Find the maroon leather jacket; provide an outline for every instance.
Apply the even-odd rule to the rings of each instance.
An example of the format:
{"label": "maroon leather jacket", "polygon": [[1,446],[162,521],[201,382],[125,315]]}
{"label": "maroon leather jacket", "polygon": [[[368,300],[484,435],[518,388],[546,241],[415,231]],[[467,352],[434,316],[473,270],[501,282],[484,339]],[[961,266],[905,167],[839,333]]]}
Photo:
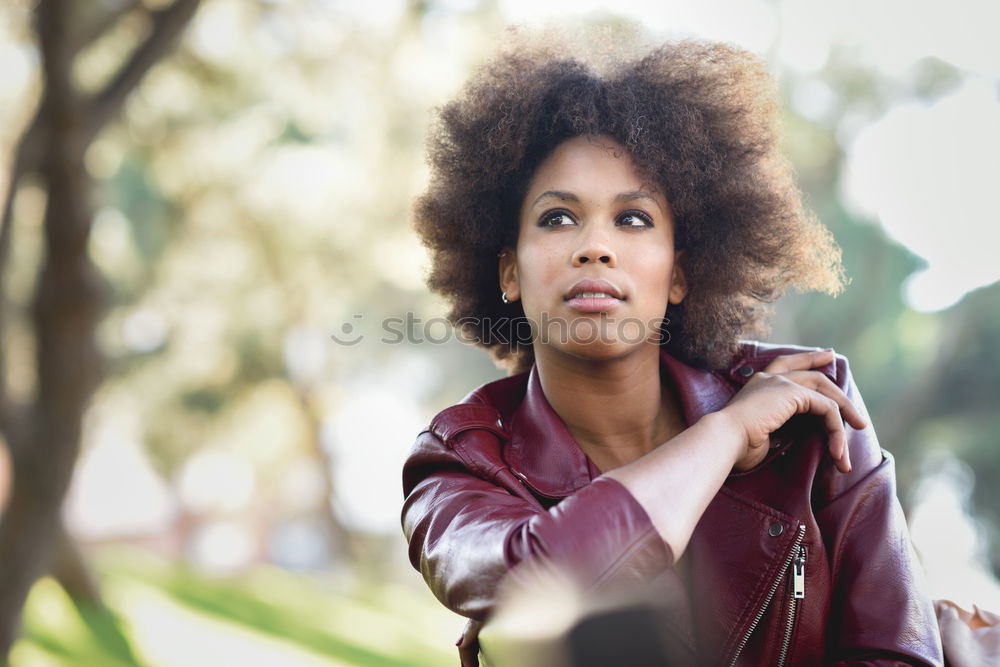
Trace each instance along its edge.
{"label": "maroon leather jacket", "polygon": [[[418,439],[402,471],[405,499],[402,518],[412,564],[421,571],[434,594],[449,608],[472,619],[483,619],[491,612],[500,579],[525,559],[540,557],[572,564],[577,574],[596,589],[610,583],[640,582],[682,596],[685,613],[674,614],[670,636],[689,645],[701,664],[786,665],[940,665],[943,661],[937,623],[895,493],[893,459],[879,448],[874,431],[847,429],[853,472],[845,474],[835,470],[817,420],[797,416],[775,435],[775,446],[762,463],[750,471],[730,475],[697,524],[679,569],[638,501],[618,482],[601,476],[549,405],[534,371],[480,386],[457,405],[440,412]],[[778,355],[805,349],[747,343],[727,371],[707,372],[691,368],[663,352],[662,365],[676,386],[687,425],[724,406],[748,379]],[[866,413],[843,356],[822,369]]]}

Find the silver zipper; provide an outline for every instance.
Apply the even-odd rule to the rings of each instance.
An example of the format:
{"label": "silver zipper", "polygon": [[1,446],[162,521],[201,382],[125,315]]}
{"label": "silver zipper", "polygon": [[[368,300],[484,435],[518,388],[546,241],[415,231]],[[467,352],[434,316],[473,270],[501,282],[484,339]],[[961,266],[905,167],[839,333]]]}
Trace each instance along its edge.
{"label": "silver zipper", "polygon": [[805,526],[800,524],[798,528],[798,534],[781,570],[781,575],[778,576],[772,584],[764,601],[751,624],[742,638],[728,664],[731,667],[735,664],[739,656],[749,640],[753,632],[759,624],[777,589],[789,568],[794,558],[799,555],[799,549],[804,538],[805,534]]}
{"label": "silver zipper", "polygon": [[804,599],[805,595],[805,575],[806,547],[799,545],[798,554],[792,565],[793,594],[789,604],[789,611],[777,667],[783,667],[788,655],[799,600]]}
{"label": "silver zipper", "polygon": [[805,547],[800,545],[798,557],[795,560],[793,566],[793,599],[803,599],[805,596],[805,574],[804,570],[806,561],[806,552]]}

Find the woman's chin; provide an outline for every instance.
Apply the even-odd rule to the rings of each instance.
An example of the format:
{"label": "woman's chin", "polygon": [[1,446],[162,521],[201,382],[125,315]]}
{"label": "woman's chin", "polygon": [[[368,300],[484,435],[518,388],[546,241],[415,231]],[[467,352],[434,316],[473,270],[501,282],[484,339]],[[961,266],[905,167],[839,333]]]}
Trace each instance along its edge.
{"label": "woman's chin", "polygon": [[598,342],[583,343],[573,342],[553,346],[558,353],[572,357],[576,359],[598,363],[603,362],[608,362],[625,359],[637,353],[653,350],[658,346],[647,343],[637,344],[633,342],[625,342],[613,340],[605,340]]}
{"label": "woman's chin", "polygon": [[608,317],[603,313],[595,317],[579,317],[572,319],[540,318],[546,325],[534,330],[536,337],[534,342],[536,357],[545,356],[551,352],[576,358],[597,361],[609,361],[629,356],[638,351],[658,348],[659,339],[655,332],[637,322],[621,321]]}

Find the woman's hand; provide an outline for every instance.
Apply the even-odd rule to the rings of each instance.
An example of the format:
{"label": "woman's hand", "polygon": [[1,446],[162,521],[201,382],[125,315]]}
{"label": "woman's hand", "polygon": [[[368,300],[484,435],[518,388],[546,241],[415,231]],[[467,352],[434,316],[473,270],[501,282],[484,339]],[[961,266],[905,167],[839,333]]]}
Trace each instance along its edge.
{"label": "woman's hand", "polygon": [[748,470],[762,461],[769,450],[770,435],[796,414],[814,414],[822,420],[828,435],[829,451],[838,469],[843,472],[850,472],[851,467],[843,419],[856,429],[864,429],[868,424],[842,390],[820,371],[814,370],[831,362],[835,358],[832,350],[817,351],[779,356],[747,383],[719,413],[728,416],[746,436],[746,447],[733,466],[738,470]]}
{"label": "woman's hand", "polygon": [[647,512],[654,526],[677,560],[681,557],[698,522],[734,467],[745,471],[761,462],[769,450],[769,436],[796,414],[814,414],[822,419],[829,437],[829,450],[839,470],[848,473],[851,469],[842,416],[855,428],[866,428],[866,422],[844,393],[820,371],[815,370],[833,361],[834,353],[830,350],[780,356],[754,377],[719,411],[707,414],[678,435],[638,459],[604,474],[623,485]]}

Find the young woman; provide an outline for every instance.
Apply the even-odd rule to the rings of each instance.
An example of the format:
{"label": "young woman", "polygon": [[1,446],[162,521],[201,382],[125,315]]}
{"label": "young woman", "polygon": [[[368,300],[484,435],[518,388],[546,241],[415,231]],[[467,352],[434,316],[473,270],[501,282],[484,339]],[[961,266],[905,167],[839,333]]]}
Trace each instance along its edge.
{"label": "young woman", "polygon": [[[941,664],[937,626],[895,494],[892,459],[880,449],[844,359],[830,351],[740,341],[763,322],[764,306],[791,287],[837,291],[840,279],[839,253],[827,230],[805,212],[777,146],[775,94],[765,70],[753,56],[729,46],[691,42],[668,44],[638,58],[606,61],[600,71],[549,43],[509,50],[479,70],[458,98],[443,108],[430,140],[431,185],[416,207],[418,229],[432,256],[430,286],[451,300],[451,321],[518,373],[479,388],[432,420],[405,463],[403,524],[413,562],[443,604],[477,622],[489,618],[504,574],[524,562],[545,562],[568,571],[590,589],[638,583],[669,596],[675,610],[667,635],[698,664]],[[476,622],[459,647],[474,654]]]}

